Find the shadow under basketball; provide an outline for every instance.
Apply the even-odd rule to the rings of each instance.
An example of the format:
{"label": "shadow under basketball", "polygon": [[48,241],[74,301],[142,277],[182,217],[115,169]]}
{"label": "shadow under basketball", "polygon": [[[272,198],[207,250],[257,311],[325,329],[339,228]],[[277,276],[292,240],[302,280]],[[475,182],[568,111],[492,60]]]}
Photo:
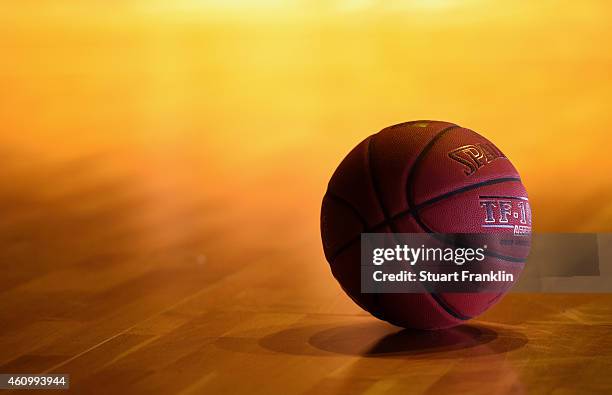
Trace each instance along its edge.
{"label": "shadow under basketball", "polygon": [[437,354],[441,358],[454,357],[463,350],[470,350],[470,354],[489,355],[504,353],[524,346],[527,342],[526,337],[520,333],[504,329],[502,333],[482,325],[467,325],[436,331],[423,331],[402,329],[377,321],[371,321],[352,325],[332,326],[312,326],[283,330],[260,339],[259,345],[271,351],[302,355],[324,355],[329,353],[369,357],[396,357],[425,355],[432,358]]}

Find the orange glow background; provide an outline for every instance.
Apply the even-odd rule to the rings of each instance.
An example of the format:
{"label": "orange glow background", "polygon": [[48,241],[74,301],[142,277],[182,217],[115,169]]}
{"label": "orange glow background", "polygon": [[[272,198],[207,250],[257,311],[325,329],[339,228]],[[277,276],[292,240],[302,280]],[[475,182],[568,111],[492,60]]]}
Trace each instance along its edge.
{"label": "orange glow background", "polygon": [[[612,229],[612,157],[610,104],[612,97],[611,5],[604,1],[565,2],[543,1],[427,0],[394,2],[368,0],[324,1],[85,1],[76,3],[63,0],[50,2],[22,1],[5,3],[0,14],[0,151],[4,162],[0,180],[4,183],[4,200],[13,195],[70,212],[94,211],[87,194],[134,194],[134,206],[121,208],[141,227],[157,230],[148,235],[147,246],[173,241],[211,225],[241,224],[232,236],[260,246],[272,242],[253,229],[286,230],[293,240],[307,240],[317,249],[319,204],[331,173],[347,152],[363,138],[391,124],[417,119],[444,119],[478,131],[497,144],[519,169],[532,199],[535,231],[603,231]],[[59,197],[69,195],[71,207],[62,207]],[[84,195],[82,206],[74,207],[74,196]]]}

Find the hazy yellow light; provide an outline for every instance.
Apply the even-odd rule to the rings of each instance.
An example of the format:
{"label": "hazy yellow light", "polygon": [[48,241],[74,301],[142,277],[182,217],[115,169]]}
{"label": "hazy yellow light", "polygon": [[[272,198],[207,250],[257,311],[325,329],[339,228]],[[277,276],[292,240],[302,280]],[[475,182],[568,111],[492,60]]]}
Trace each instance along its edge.
{"label": "hazy yellow light", "polygon": [[414,0],[409,3],[416,8],[423,8],[436,9],[443,8],[454,5],[458,1],[446,0]]}
{"label": "hazy yellow light", "polygon": [[252,13],[256,14],[269,13],[276,13],[295,14],[308,13],[376,11],[381,12],[430,11],[447,10],[460,6],[464,6],[468,3],[473,3],[473,0],[466,0],[459,2],[455,0],[403,0],[390,2],[382,0],[338,0],[323,2],[312,2],[296,0],[205,0],[180,0],[171,2],[158,0],[154,1],[141,1],[137,7],[158,13],[175,13],[199,15],[205,15],[209,13]]}
{"label": "hazy yellow light", "polygon": [[445,10],[461,6],[464,7],[468,3],[472,1],[468,0],[464,0],[460,2],[456,0],[406,0],[408,1],[386,2],[382,3],[384,9],[389,11],[398,10],[396,11],[405,10],[426,10],[434,11]]}
{"label": "hazy yellow light", "polygon": [[141,6],[150,10],[163,11],[187,12],[202,13],[220,11],[259,11],[282,10],[293,8],[298,3],[293,0],[259,0],[255,1],[243,0],[208,0],[204,1],[194,0],[182,0],[170,2],[160,0],[152,2],[142,2]]}
{"label": "hazy yellow light", "polygon": [[356,11],[371,8],[377,5],[377,0],[344,0],[337,3],[337,8],[342,11]]}

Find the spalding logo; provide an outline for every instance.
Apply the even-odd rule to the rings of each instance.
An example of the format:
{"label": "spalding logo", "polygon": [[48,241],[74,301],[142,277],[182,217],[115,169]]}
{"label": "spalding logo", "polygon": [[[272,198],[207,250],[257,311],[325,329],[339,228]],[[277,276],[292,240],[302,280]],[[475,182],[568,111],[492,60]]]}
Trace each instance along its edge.
{"label": "spalding logo", "polygon": [[505,157],[501,151],[491,144],[487,143],[480,143],[478,144],[473,144],[462,146],[448,153],[449,157],[463,165],[465,167],[464,171],[467,176],[472,174],[481,167],[491,162],[496,159]]}

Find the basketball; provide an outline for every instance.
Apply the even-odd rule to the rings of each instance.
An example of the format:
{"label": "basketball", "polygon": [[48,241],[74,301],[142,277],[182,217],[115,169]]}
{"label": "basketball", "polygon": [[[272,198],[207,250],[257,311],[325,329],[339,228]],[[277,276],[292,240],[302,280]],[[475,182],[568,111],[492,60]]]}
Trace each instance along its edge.
{"label": "basketball", "polygon": [[[531,214],[527,193],[515,168],[503,152],[487,139],[473,131],[448,122],[438,121],[412,121],[388,127],[362,141],[343,160],[333,174],[322,202],[321,217],[321,232],[324,252],[333,274],[343,289],[353,301],[376,317],[401,327],[419,329],[441,329],[458,325],[483,313],[501,299],[505,292],[489,293],[362,293],[360,286],[360,237],[362,233],[448,233],[481,235],[505,233],[514,235],[521,234],[530,240]],[[501,246],[492,249],[486,258],[486,265],[507,267],[516,274],[521,272],[530,247]]]}

